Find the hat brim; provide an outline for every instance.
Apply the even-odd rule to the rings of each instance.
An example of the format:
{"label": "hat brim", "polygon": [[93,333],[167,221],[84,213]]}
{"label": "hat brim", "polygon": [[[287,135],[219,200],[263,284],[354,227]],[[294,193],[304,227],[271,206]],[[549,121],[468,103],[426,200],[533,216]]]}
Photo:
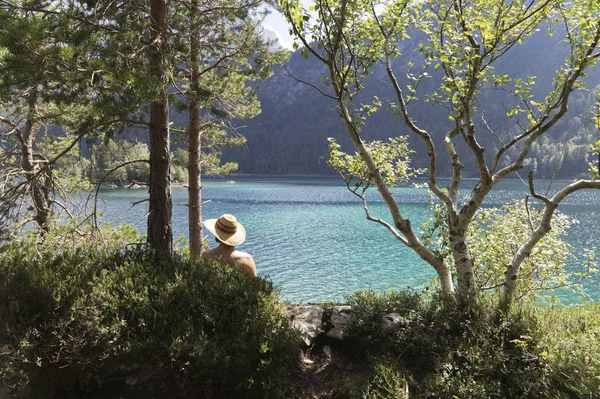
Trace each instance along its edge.
{"label": "hat brim", "polygon": [[227,245],[234,246],[241,245],[245,240],[246,236],[246,232],[244,227],[238,222],[236,232],[232,234],[223,232],[223,231],[216,228],[216,223],[219,219],[210,219],[203,222],[203,225],[223,243]]}

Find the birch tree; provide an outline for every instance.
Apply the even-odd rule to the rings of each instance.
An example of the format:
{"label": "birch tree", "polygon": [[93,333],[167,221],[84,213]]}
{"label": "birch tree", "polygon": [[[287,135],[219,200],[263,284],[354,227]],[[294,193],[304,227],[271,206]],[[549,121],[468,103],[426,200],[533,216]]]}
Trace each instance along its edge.
{"label": "birch tree", "polygon": [[[383,2],[342,0],[318,0],[313,3],[315,18],[297,2],[286,1],[282,3],[292,31],[303,46],[304,53],[321,61],[327,68],[324,85],[317,82],[311,84],[336,103],[343,123],[369,175],[369,181],[375,185],[390,211],[391,223],[379,220],[400,242],[413,250],[437,271],[443,293],[452,294],[455,275],[459,296],[466,305],[476,302],[475,262],[468,237],[469,226],[488,195],[497,183],[526,167],[532,145],[560,121],[568,110],[570,96],[574,91],[584,89],[582,79],[590,68],[594,67],[600,54],[600,4],[591,1],[517,0],[513,1],[465,0]],[[398,130],[407,131],[426,144],[428,161],[427,186],[443,207],[450,251],[448,255],[421,240],[392,193],[361,132],[364,119],[371,113],[385,108],[394,113],[401,123]],[[558,65],[552,85],[543,97],[532,95],[536,77],[517,77],[498,74],[494,69],[496,62],[536,32],[554,25],[561,26],[551,33],[563,35],[563,40],[571,50],[565,65]],[[530,192],[543,206],[542,216],[512,256],[504,277],[501,308],[507,311],[512,302],[521,266],[534,247],[550,230],[553,216],[560,203],[569,195],[581,189],[600,188],[599,180],[581,180],[571,184],[550,197],[537,193],[531,171],[529,177]],[[357,104],[356,97],[363,88],[364,78],[379,64],[383,64],[388,83],[392,86],[395,96],[386,106],[378,99],[367,105]],[[418,101],[431,102],[437,111],[448,113],[446,132],[440,141],[412,116],[411,105]],[[507,120],[512,126],[496,129],[486,124],[482,92],[485,88],[505,94]],[[398,79],[391,60],[409,56],[414,59],[414,54],[401,54],[402,44],[412,36],[423,38],[419,46],[419,63],[404,62],[409,71],[406,80]],[[477,167],[478,179],[472,188],[464,190],[463,173],[464,163],[455,147],[459,144],[467,148]],[[495,135],[500,148],[493,154],[485,152],[478,139],[485,134]],[[440,85],[426,92],[419,88],[421,82],[436,73],[441,74]],[[447,188],[439,184],[440,168],[450,171],[451,179]],[[446,151],[451,165],[438,165],[439,151]],[[516,156],[508,157],[508,152],[515,152]]]}

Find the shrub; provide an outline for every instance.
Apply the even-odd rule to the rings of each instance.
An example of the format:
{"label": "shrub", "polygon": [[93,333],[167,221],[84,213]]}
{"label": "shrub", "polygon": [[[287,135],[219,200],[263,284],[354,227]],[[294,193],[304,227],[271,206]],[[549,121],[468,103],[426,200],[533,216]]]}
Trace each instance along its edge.
{"label": "shrub", "polygon": [[365,395],[365,398],[370,399],[408,399],[409,395],[408,386],[405,378],[398,372],[389,366],[380,364],[376,366],[373,374],[371,377],[368,391]]}
{"label": "shrub", "polygon": [[379,363],[374,366],[372,370],[364,375],[355,376],[341,380],[334,388],[330,396],[333,399],[409,399],[408,385],[405,377],[391,366],[383,363]]}
{"label": "shrub", "polygon": [[295,360],[299,341],[281,312],[270,282],[244,273],[236,268],[225,267],[176,255],[168,259],[158,259],[149,251],[95,252],[91,249],[18,257],[19,253],[35,249],[26,242],[0,248],[6,254],[0,260],[0,317],[4,322],[0,331],[0,379],[15,392],[34,397],[88,397],[92,396],[149,397],[258,397],[263,398],[284,396],[288,386],[288,375]]}
{"label": "shrub", "polygon": [[[458,319],[455,330],[446,337],[446,342],[450,343],[449,349],[441,360],[439,367],[423,379],[424,390],[427,397],[487,398],[491,397],[526,398],[550,397],[549,374],[551,369],[537,354],[539,350],[539,336],[535,319],[528,311],[516,308],[509,316],[502,316],[497,312],[493,302],[484,300],[476,315],[470,316],[452,312]],[[449,323],[443,312],[438,316]]]}
{"label": "shrub", "polygon": [[555,396],[570,397],[600,398],[600,303],[561,307],[539,307],[535,313],[538,321],[540,332],[540,349],[539,356],[551,366],[553,385],[560,387],[560,392]]}
{"label": "shrub", "polygon": [[[347,334],[348,338],[353,341],[356,349],[366,355],[377,355],[389,352],[396,343],[393,334],[403,328],[407,327],[415,317],[419,317],[425,306],[421,294],[410,291],[391,291],[387,293],[375,293],[371,291],[357,291],[347,299],[347,304],[352,306],[352,316]],[[397,325],[395,331],[386,330],[382,329],[382,316],[395,312],[401,319],[401,323]]]}
{"label": "shrub", "polygon": [[[493,297],[483,297],[478,305],[467,310],[454,300],[434,295],[426,301],[422,295],[411,292],[394,292],[386,294],[359,292],[349,298],[354,316],[348,332],[355,344],[379,373],[391,365],[398,375],[406,375],[410,385],[411,398],[484,398],[495,397],[518,398],[557,398],[598,397],[600,382],[600,319],[597,305],[569,308],[553,308],[523,302],[516,306],[507,317],[497,312],[497,300]],[[402,316],[393,329],[386,331],[381,329],[381,315],[393,312]]]}

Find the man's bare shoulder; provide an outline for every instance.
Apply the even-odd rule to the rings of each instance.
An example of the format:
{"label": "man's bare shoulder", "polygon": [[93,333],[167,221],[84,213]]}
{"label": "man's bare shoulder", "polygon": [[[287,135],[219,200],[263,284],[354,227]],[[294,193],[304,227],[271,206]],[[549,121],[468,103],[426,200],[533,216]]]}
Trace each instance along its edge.
{"label": "man's bare shoulder", "polygon": [[232,253],[232,257],[238,259],[253,259],[251,255],[245,252],[239,251],[240,250],[236,250]]}
{"label": "man's bare shoulder", "polygon": [[256,276],[257,274],[255,263],[251,255],[247,253],[236,250],[232,255],[232,259],[236,262],[235,263],[251,274]]}
{"label": "man's bare shoulder", "polygon": [[215,248],[204,251],[202,254],[202,258],[206,260],[209,260],[213,258],[215,254],[216,250],[216,248]]}

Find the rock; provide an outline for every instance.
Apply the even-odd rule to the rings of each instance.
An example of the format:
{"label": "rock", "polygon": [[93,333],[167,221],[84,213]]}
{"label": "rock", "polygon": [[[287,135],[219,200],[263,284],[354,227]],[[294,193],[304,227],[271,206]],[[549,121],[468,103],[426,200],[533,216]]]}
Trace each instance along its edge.
{"label": "rock", "polygon": [[324,309],[322,307],[314,305],[306,305],[308,306],[303,306],[294,310],[292,314],[292,327],[299,331],[306,346],[310,347],[316,338],[322,331],[322,322]]}
{"label": "rock", "polygon": [[302,359],[302,361],[304,364],[310,365],[314,364],[314,361],[310,359],[306,358]]}
{"label": "rock", "polygon": [[382,318],[381,324],[380,324],[383,331],[386,332],[392,329],[399,324],[401,324],[404,322],[404,318],[400,315],[397,313],[389,313],[383,315]]}
{"label": "rock", "polygon": [[333,327],[327,332],[327,336],[335,339],[342,340],[344,339],[344,334],[350,321],[351,315],[351,306],[334,306],[331,311],[331,315],[330,322]]}
{"label": "rock", "polygon": [[[326,334],[327,337],[342,341],[345,337],[346,332],[351,320],[352,314],[352,307],[347,305],[324,308],[317,305],[286,305],[283,309],[284,313],[288,314],[291,321],[292,327],[299,331],[304,342],[307,348],[313,346],[320,336],[320,334],[322,339]],[[381,317],[380,327],[383,332],[387,332],[406,322],[406,319],[397,313],[383,313]]]}
{"label": "rock", "polygon": [[332,352],[330,346],[325,345],[323,348],[323,353],[329,358],[333,357],[332,356]]}

